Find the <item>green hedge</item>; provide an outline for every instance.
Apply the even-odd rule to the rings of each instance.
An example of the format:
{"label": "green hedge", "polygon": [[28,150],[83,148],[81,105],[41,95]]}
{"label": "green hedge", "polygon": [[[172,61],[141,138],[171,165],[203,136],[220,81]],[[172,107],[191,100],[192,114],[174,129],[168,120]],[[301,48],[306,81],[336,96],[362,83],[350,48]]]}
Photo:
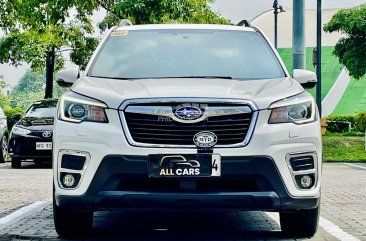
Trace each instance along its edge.
{"label": "green hedge", "polygon": [[18,107],[14,107],[16,108],[10,108],[4,109],[4,113],[7,117],[7,123],[9,131],[10,131],[13,126],[14,125],[16,121],[11,117],[16,114],[21,114],[22,116],[26,110],[26,109]]}
{"label": "green hedge", "polygon": [[332,115],[328,117],[327,116],[328,125],[327,130],[333,132],[346,132],[347,130],[346,126],[343,122],[350,122],[352,126],[352,130],[354,131],[363,132],[366,130],[366,112],[362,112],[355,115]]}

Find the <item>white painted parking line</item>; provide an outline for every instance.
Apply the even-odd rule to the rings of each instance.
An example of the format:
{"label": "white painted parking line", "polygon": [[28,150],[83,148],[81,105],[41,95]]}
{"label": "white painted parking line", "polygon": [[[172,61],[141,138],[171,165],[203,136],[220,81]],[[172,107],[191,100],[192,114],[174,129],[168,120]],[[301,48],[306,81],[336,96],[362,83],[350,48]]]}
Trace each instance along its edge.
{"label": "white painted parking line", "polygon": [[6,167],[10,165],[7,163],[2,163],[1,162],[0,167]]}
{"label": "white painted parking line", "polygon": [[0,230],[2,230],[8,227],[17,221],[20,220],[25,217],[31,213],[32,213],[39,210],[40,208],[43,209],[48,202],[46,201],[36,201],[36,202],[21,208],[0,219]]}
{"label": "white painted parking line", "polygon": [[322,228],[330,234],[336,238],[343,241],[360,241],[359,239],[351,235],[344,231],[339,227],[330,221],[322,217],[320,217],[319,223]]}
{"label": "white painted parking line", "polygon": [[[339,227],[330,221],[322,217],[320,217],[319,222],[320,227],[321,227],[328,233],[338,239],[344,241],[360,241],[359,239],[349,234],[344,231]],[[266,212],[266,214],[280,226],[280,222],[278,213],[272,212]]]}
{"label": "white painted parking line", "polygon": [[277,212],[266,212],[264,213],[268,216],[280,226],[279,213]]}
{"label": "white painted parking line", "polygon": [[363,166],[349,163],[343,163],[346,165],[357,168],[364,169],[366,170],[366,166]]}

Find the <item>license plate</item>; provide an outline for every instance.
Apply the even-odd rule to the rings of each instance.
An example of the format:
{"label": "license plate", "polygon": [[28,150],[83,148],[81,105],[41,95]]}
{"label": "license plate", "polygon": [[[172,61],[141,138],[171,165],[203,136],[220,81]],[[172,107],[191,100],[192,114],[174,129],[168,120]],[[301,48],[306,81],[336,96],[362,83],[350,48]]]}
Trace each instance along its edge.
{"label": "license plate", "polygon": [[176,154],[167,155],[161,154],[156,155],[148,155],[149,171],[149,177],[216,177],[221,176],[221,156],[218,154],[186,154],[188,155]]}
{"label": "license plate", "polygon": [[52,142],[36,142],[36,150],[52,150]]}

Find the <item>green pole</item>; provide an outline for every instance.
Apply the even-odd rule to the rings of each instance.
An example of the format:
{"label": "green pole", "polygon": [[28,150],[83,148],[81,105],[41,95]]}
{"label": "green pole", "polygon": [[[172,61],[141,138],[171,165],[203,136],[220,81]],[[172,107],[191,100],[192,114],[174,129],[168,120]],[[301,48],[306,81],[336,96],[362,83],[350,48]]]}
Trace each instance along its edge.
{"label": "green pole", "polygon": [[317,74],[316,98],[316,100],[320,116],[322,115],[322,103],[321,105],[322,99],[322,92],[321,88],[322,84],[322,72],[321,74],[322,68],[321,60],[322,40],[322,2],[321,0],[317,0],[317,66],[316,70]]}
{"label": "green pole", "polygon": [[305,4],[304,0],[293,0],[293,69],[304,69],[306,68],[305,63],[305,38],[304,34],[305,28]]}

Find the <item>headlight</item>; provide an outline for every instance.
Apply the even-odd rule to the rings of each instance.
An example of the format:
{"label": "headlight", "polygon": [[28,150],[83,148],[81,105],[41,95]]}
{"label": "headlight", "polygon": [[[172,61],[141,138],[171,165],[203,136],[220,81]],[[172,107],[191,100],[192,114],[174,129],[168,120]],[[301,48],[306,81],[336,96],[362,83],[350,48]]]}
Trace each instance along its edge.
{"label": "headlight", "polygon": [[89,100],[76,98],[74,97],[66,96],[61,98],[60,102],[59,111],[59,119],[66,121],[69,121],[78,123],[86,121],[93,122],[98,122],[107,123],[108,121],[105,111],[107,107],[104,103],[98,102],[94,100]]}
{"label": "headlight", "polygon": [[15,126],[14,126],[12,130],[12,133],[18,135],[24,135],[22,136],[30,134],[31,132],[30,130],[22,128]]}
{"label": "headlight", "polygon": [[310,96],[304,93],[299,95],[292,97],[276,102],[269,107],[271,110],[271,114],[269,120],[269,124],[284,123],[291,123],[302,124],[310,122],[315,121],[316,117],[316,111],[314,99]]}

